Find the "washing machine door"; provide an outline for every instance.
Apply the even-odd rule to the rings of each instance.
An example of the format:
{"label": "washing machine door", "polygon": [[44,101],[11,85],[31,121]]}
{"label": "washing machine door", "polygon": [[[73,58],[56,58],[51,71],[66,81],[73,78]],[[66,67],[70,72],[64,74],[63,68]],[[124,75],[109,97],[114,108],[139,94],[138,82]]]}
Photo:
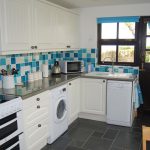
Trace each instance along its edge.
{"label": "washing machine door", "polygon": [[55,112],[55,122],[58,123],[65,119],[67,114],[66,102],[65,98],[60,98],[57,103],[56,105]]}

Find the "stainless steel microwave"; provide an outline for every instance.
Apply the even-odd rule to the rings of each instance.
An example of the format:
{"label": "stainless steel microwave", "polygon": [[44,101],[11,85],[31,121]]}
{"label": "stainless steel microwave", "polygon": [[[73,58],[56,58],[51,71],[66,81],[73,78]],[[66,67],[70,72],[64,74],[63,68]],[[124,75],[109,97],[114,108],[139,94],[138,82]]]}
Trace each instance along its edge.
{"label": "stainless steel microwave", "polygon": [[61,68],[61,72],[66,74],[71,73],[80,73],[84,72],[84,65],[83,61],[60,61],[59,63]]}

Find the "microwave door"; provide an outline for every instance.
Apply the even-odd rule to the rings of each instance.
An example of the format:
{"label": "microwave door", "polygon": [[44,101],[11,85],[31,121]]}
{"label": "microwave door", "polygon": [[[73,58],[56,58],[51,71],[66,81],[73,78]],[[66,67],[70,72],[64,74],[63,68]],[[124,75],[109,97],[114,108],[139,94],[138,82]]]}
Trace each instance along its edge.
{"label": "microwave door", "polygon": [[67,72],[70,73],[77,73],[81,71],[81,67],[80,62],[68,62],[67,65]]}

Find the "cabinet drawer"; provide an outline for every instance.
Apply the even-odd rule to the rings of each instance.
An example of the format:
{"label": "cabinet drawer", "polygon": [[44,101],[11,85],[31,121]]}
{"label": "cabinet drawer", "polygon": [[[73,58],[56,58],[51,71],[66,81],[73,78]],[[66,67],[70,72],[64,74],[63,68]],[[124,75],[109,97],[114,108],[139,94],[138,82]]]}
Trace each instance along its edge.
{"label": "cabinet drawer", "polygon": [[48,107],[46,106],[40,106],[39,104],[40,108],[38,108],[35,106],[36,107],[31,107],[25,110],[23,110],[24,120],[25,124],[28,123],[33,122],[31,121],[36,120],[36,118],[40,118],[38,117],[45,115],[43,114],[48,114]]}
{"label": "cabinet drawer", "polygon": [[45,140],[47,139],[48,135],[48,118],[42,120],[41,121],[33,126],[30,127],[25,130],[25,136],[26,142],[28,149],[32,150],[34,149],[38,150],[36,149],[41,149],[45,144],[46,146]]}
{"label": "cabinet drawer", "polygon": [[49,91],[45,91],[45,92],[39,94],[24,100],[23,103],[24,110],[25,109],[29,109],[30,107],[34,107],[38,105],[44,106],[48,106],[49,102]]}
{"label": "cabinet drawer", "polygon": [[[33,126],[39,123],[40,121],[44,119],[44,120],[47,119],[48,120],[48,115],[49,115],[47,112],[44,113],[40,115],[38,117],[31,119],[30,120],[28,118],[24,120],[24,126],[25,128],[29,128],[29,127]],[[28,121],[29,120],[29,121]]]}

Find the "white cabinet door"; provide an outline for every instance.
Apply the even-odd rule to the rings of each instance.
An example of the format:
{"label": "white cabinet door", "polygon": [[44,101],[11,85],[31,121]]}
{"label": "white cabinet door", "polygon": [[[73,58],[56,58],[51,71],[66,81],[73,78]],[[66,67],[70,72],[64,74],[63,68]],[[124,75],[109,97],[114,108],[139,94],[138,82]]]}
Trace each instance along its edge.
{"label": "white cabinet door", "polygon": [[31,24],[31,5],[29,1],[30,0],[2,0],[0,1],[1,17],[0,15],[1,21],[0,20],[1,24],[1,50],[29,50],[30,46],[30,41],[31,35],[30,37],[31,32],[30,28]]}
{"label": "white cabinet door", "polygon": [[33,149],[39,150],[44,146],[46,145],[48,136],[48,117],[49,105],[49,91],[46,91],[41,93],[27,99],[23,100],[23,114],[24,130],[26,145],[26,149],[29,150],[35,150]]}
{"label": "white cabinet door", "polygon": [[34,32],[33,41],[34,45],[38,46],[37,47],[37,49],[44,49],[55,48],[56,46],[56,20],[55,16],[56,10],[57,9],[49,4],[49,3],[41,1],[42,0],[38,0],[34,1],[33,9],[34,13],[34,19],[33,26],[32,28]]}
{"label": "white cabinet door", "polygon": [[67,36],[68,34],[67,40],[68,38],[68,44],[66,45],[70,45],[71,48],[79,48],[79,15],[72,13],[68,13],[68,17],[67,24],[68,22],[68,26],[67,30],[68,32]]}
{"label": "white cabinet door", "polygon": [[100,79],[94,79],[86,78],[82,78],[81,81],[81,112],[89,113],[93,114],[97,114],[104,115],[106,112],[106,108],[105,110],[106,104],[106,80]]}
{"label": "white cabinet door", "polygon": [[69,111],[69,123],[71,123],[76,119],[78,118],[78,114],[80,110],[80,79],[76,79],[68,83],[68,101],[69,107],[68,105],[69,109],[68,107]]}
{"label": "white cabinet door", "polygon": [[44,119],[40,121],[36,124],[27,129],[25,129],[25,136],[27,147],[28,150],[39,150],[44,147],[47,143],[48,131],[48,118],[42,118]]}
{"label": "white cabinet door", "polygon": [[62,10],[64,9],[56,8],[55,12],[56,12],[55,16],[56,22],[55,21],[56,25],[55,24],[56,32],[56,48],[66,48],[67,44],[67,29],[68,31],[67,27],[68,29],[67,24],[67,19],[68,17],[66,11]]}

